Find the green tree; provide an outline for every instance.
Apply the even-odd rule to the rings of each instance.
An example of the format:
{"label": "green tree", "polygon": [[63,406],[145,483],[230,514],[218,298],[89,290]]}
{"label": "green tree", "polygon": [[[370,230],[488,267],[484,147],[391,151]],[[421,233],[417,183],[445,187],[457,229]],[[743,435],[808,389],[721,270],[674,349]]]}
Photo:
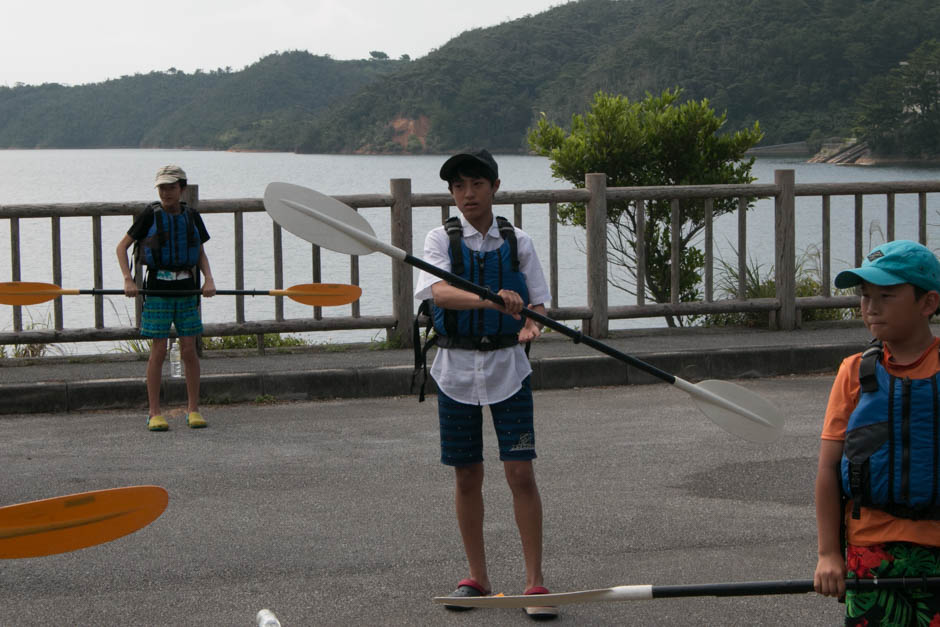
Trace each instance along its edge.
{"label": "green tree", "polygon": [[855,102],[857,111],[856,120],[856,134],[859,139],[866,142],[876,153],[889,155],[900,153],[901,149],[898,133],[901,126],[901,113],[903,109],[897,77],[893,75],[882,75],[874,78],[868,82]]}
{"label": "green tree", "polygon": [[[585,173],[600,172],[607,174],[607,186],[639,186],[750,183],[753,159],[744,159],[744,152],[759,142],[763,136],[758,123],[747,129],[728,134],[719,133],[725,123],[725,115],[717,115],[706,100],[678,103],[682,91],[666,89],[660,96],[649,95],[638,102],[598,91],[588,112],[572,116],[571,131],[566,131],[543,116],[529,132],[527,141],[535,152],[550,159],[553,175],[584,188]],[[673,226],[670,201],[653,201],[646,203],[646,221],[643,236],[646,248],[645,285],[637,287],[655,302],[662,303],[671,301],[671,242],[673,228],[679,229],[680,249],[680,300],[693,300],[699,297],[703,253],[693,245],[705,224],[704,200],[682,200],[680,204],[681,223]],[[615,287],[634,294],[637,232],[636,205],[623,201],[608,202],[608,260],[633,280],[626,280],[613,273],[609,282]],[[584,204],[571,204],[559,207],[559,216],[567,223],[584,226]],[[713,211],[715,217],[737,209],[735,199],[715,199]],[[666,317],[670,326],[683,322],[681,318]]]}
{"label": "green tree", "polygon": [[934,155],[940,153],[940,41],[931,39],[918,47],[911,55],[907,64],[900,67],[903,108],[908,140],[918,139],[916,154]]}
{"label": "green tree", "polygon": [[930,157],[940,154],[940,41],[932,39],[920,45],[905,61],[885,75],[877,76],[868,82],[856,102],[857,110],[856,129],[860,138],[868,142],[876,152],[884,154],[902,154],[913,157]]}

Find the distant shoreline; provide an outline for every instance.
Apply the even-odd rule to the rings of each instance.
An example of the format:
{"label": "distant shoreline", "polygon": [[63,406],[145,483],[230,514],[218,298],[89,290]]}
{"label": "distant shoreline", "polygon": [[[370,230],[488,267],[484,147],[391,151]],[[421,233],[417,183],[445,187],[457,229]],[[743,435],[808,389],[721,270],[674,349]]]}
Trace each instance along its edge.
{"label": "distant shoreline", "polygon": [[[47,147],[0,147],[0,151],[85,150],[160,150],[191,151],[268,154],[291,154],[302,155],[311,153],[292,151],[239,148],[220,149],[194,146],[176,147],[110,146],[80,146],[58,147],[51,146]],[[891,166],[934,167],[940,165],[940,157],[915,159],[914,158],[870,155],[853,162],[840,164],[868,167]],[[752,148],[745,153],[745,157],[766,158],[787,158],[800,159],[808,162],[816,155],[810,151],[789,149],[784,145]],[[366,156],[439,156],[451,154],[448,152],[433,153],[429,152],[414,153],[397,152],[336,152],[315,154]],[[499,154],[515,154],[508,151]],[[516,154],[528,154],[534,156],[530,153],[519,152]]]}

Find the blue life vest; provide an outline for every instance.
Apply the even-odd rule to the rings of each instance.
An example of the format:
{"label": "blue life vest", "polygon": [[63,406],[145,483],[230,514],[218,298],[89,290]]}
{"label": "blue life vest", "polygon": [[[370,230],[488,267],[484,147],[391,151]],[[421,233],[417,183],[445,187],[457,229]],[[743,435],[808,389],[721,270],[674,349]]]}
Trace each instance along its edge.
{"label": "blue life vest", "polygon": [[[415,367],[412,377],[412,389],[416,386],[418,375],[422,376],[419,391],[419,402],[424,401],[427,376],[427,353],[432,346],[488,351],[518,345],[518,332],[524,327],[524,320],[518,320],[494,310],[472,310],[462,311],[446,310],[433,305],[433,299],[425,299],[420,305],[413,324],[413,343],[415,355]],[[449,252],[452,273],[486,287],[495,293],[502,289],[509,289],[517,292],[527,303],[528,293],[524,275],[520,270],[514,226],[503,217],[496,216],[497,227],[504,241],[498,249],[485,253],[470,250],[462,241],[462,225],[458,216],[453,216],[444,223],[449,239]],[[422,347],[419,323],[421,316],[427,316],[428,325],[425,331],[426,342]],[[437,333],[430,334],[432,324]],[[530,346],[527,342],[525,349],[527,355]]]}
{"label": "blue life vest", "polygon": [[153,222],[142,245],[144,263],[151,269],[172,270],[187,270],[198,264],[201,241],[198,229],[193,218],[193,212],[184,205],[180,213],[175,215],[169,214],[157,205],[154,209]]}
{"label": "blue life vest", "polygon": [[[449,250],[452,272],[469,281],[488,288],[495,294],[502,289],[512,290],[521,296],[524,303],[528,304],[528,292],[524,275],[519,269],[515,235],[512,225],[502,217],[495,218],[504,241],[498,249],[483,253],[469,249],[462,240],[462,226],[458,217],[453,217],[444,224],[452,241]],[[518,344],[518,335],[525,323],[524,319],[517,320],[506,314],[490,309],[446,310],[431,303],[431,314],[438,337],[436,344],[443,348],[462,348],[480,350],[493,350]]]}
{"label": "blue life vest", "polygon": [[889,373],[882,364],[882,344],[874,340],[863,354],[859,370],[861,392],[858,405],[849,418],[841,463],[842,489],[846,496],[854,501],[853,518],[858,518],[862,506],[879,509],[899,518],[940,520],[940,398],[938,394],[938,373],[926,379],[900,379]]}

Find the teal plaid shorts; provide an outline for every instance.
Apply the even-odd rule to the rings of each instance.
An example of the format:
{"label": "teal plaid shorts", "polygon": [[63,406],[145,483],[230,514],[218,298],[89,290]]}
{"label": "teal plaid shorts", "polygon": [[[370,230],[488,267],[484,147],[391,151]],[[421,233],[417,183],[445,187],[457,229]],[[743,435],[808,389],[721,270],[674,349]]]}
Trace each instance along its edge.
{"label": "teal plaid shorts", "polygon": [[198,296],[170,297],[146,296],[144,303],[141,324],[141,336],[155,338],[165,338],[169,337],[171,325],[175,325],[177,336],[192,336],[201,334],[203,330],[200,313],[198,307]]}

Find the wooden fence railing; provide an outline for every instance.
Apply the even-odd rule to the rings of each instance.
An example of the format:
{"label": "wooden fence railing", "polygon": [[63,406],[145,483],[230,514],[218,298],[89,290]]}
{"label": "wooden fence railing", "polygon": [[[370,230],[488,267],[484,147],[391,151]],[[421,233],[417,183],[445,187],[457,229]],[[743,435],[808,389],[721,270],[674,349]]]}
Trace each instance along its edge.
{"label": "wooden fence railing", "polygon": [[[604,174],[587,174],[584,188],[560,190],[508,191],[497,193],[496,205],[513,207],[514,224],[521,226],[525,205],[548,205],[549,239],[548,272],[553,305],[547,313],[557,320],[580,320],[584,332],[600,339],[608,334],[610,320],[737,312],[770,312],[773,326],[791,330],[798,325],[801,309],[857,307],[858,297],[831,295],[831,199],[835,196],[854,196],[854,265],[862,261],[864,238],[863,208],[865,196],[885,196],[887,239],[895,239],[895,201],[897,194],[917,194],[918,241],[927,244],[927,194],[940,193],[940,181],[796,184],[793,170],[777,170],[773,184],[607,188]],[[705,208],[703,250],[705,262],[701,301],[678,302],[680,233],[674,229],[671,256],[672,301],[667,303],[648,303],[643,290],[637,290],[636,304],[614,306],[608,302],[608,202],[634,202],[638,233],[642,231],[649,201],[671,201],[673,223],[680,223],[683,200],[702,200]],[[411,268],[391,263],[392,298],[388,313],[363,317],[356,302],[346,316],[324,317],[318,307],[306,318],[284,318],[283,297],[276,297],[274,319],[247,320],[243,296],[236,296],[231,322],[205,323],[205,336],[369,329],[382,329],[402,346],[410,345],[409,329],[415,311]],[[133,216],[144,208],[147,203],[101,203],[0,205],[0,220],[8,220],[10,237],[11,281],[32,280],[23,276],[20,229],[22,220],[41,218],[50,219],[53,282],[62,285],[62,221],[80,217],[92,218],[91,258],[93,288],[103,288],[104,263],[113,263],[111,246],[103,247],[101,220],[108,216]],[[439,207],[444,220],[454,208],[449,194],[411,194],[411,179],[392,179],[389,194],[337,195],[337,199],[355,208],[385,208],[389,209],[391,244],[413,253],[412,216],[418,208]],[[586,207],[585,251],[587,296],[585,305],[559,307],[558,212],[559,203],[584,203]],[[106,326],[102,296],[93,296],[94,328],[68,328],[60,301],[54,304],[52,329],[23,329],[22,307],[13,307],[12,331],[0,332],[0,344],[60,343],[127,340],[139,337],[135,326]],[[744,299],[748,252],[748,205],[756,198],[774,199],[774,262],[775,298]],[[819,197],[821,217],[821,293],[815,296],[796,298],[796,197]],[[737,201],[737,298],[714,300],[715,231],[714,203],[721,198]],[[230,214],[233,221],[232,271],[236,289],[245,289],[245,213],[264,212],[262,199],[199,200],[197,185],[188,186],[189,202],[205,215]],[[284,253],[280,226],[272,225],[272,248],[275,290],[284,287]],[[637,284],[642,285],[647,253],[641,241],[636,249]],[[320,249],[311,245],[312,281],[321,281]],[[359,284],[359,260],[349,257],[349,282]]]}

